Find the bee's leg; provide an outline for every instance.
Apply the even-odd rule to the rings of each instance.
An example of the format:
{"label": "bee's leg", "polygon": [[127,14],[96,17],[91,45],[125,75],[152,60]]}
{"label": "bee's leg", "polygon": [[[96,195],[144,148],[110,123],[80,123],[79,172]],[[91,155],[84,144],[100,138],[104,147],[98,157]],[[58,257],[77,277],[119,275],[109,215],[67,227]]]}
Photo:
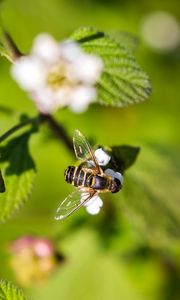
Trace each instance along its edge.
{"label": "bee's leg", "polygon": [[104,174],[104,172],[102,168],[100,166],[99,169],[99,174],[102,175]]}

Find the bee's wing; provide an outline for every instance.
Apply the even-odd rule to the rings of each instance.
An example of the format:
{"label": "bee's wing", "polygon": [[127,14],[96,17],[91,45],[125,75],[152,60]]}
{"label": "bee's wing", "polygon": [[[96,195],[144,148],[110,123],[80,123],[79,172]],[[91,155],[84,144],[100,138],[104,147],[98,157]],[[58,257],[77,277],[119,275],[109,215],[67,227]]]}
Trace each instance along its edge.
{"label": "bee's wing", "polygon": [[[59,206],[56,213],[55,218],[57,220],[61,220],[66,218],[77,210],[82,206],[88,202],[95,194],[96,192],[92,190],[89,192],[85,192],[85,196],[83,198],[82,195],[82,191],[78,189],[76,189],[76,190],[67,196],[64,200]],[[86,195],[87,193],[87,197]]]}
{"label": "bee's wing", "polygon": [[88,141],[82,134],[79,130],[75,130],[73,138],[73,142],[75,153],[77,158],[81,160],[86,160],[87,158],[90,162],[90,158],[92,160],[94,164],[94,168],[96,168],[98,173],[101,173],[101,170],[94,155],[94,153]]}

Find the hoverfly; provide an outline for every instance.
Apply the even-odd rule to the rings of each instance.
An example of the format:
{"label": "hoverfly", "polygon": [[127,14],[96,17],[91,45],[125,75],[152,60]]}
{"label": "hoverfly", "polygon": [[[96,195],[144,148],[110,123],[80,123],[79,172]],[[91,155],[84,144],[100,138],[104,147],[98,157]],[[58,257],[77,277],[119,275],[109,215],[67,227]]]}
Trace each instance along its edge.
{"label": "hoverfly", "polygon": [[[79,130],[75,130],[73,138],[73,143],[74,149],[77,159],[83,161],[77,167],[73,166],[69,166],[64,172],[65,180],[76,187],[76,190],[67,196],[58,208],[55,218],[57,220],[66,218],[70,215],[76,211],[81,207],[87,204],[92,198],[100,193],[104,193],[108,192],[115,193],[121,189],[122,185],[121,181],[117,178],[113,178],[105,173],[102,168],[98,163],[93,151],[88,141],[82,134]],[[82,198],[82,193],[84,195]]]}

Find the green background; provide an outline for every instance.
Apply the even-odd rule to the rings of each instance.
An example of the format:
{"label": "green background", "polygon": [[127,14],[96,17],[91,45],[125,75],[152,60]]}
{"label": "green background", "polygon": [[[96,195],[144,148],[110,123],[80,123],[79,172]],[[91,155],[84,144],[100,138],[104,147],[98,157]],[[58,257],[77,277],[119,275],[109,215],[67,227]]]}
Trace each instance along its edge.
{"label": "green background", "polygon": [[[112,1],[34,0],[29,1],[17,0],[6,0],[3,5],[2,14],[3,23],[14,39],[21,50],[25,53],[29,51],[34,37],[40,32],[48,32],[59,40],[66,38],[78,27],[82,25],[93,26],[105,31],[121,30],[135,34],[140,40],[136,55],[138,61],[151,78],[153,89],[152,96],[144,103],[121,109],[92,105],[87,112],[76,116],[68,110],[59,111],[55,116],[66,128],[71,137],[74,129],[78,128],[88,137],[101,144],[108,145],[128,144],[141,147],[141,152],[136,163],[127,171],[123,191],[117,195],[104,197],[104,207],[98,216],[89,216],[82,210],[63,222],[58,222],[53,219],[57,206],[73,188],[64,183],[63,172],[67,166],[73,164],[75,160],[62,143],[56,140],[48,128],[44,126],[39,134],[34,135],[31,141],[31,152],[37,165],[38,174],[32,196],[22,209],[8,223],[0,225],[0,278],[5,279],[16,280],[9,267],[7,249],[9,242],[25,234],[37,234],[55,239],[58,250],[63,252],[66,258],[65,263],[61,265],[48,281],[41,285],[35,285],[27,289],[26,293],[32,299],[44,300],[49,299],[88,299],[123,299],[136,300],[160,299],[165,300],[179,299],[178,292],[179,266],[179,209],[178,204],[180,191],[179,184],[179,119],[180,103],[179,99],[180,57],[178,50],[168,54],[156,53],[141,41],[140,30],[144,16],[156,10],[168,11],[180,19],[180,10],[179,1],[129,1]],[[27,113],[31,116],[36,114],[35,108],[25,92],[20,89],[10,76],[10,64],[4,59],[0,59],[0,135],[15,124],[22,113]],[[9,110],[3,109],[5,105]]]}

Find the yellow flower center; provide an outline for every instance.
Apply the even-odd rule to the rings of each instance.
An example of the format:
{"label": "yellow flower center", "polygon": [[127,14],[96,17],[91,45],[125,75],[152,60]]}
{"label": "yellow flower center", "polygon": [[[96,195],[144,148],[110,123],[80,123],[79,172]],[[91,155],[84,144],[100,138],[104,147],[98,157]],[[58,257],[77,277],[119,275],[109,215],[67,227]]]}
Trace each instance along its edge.
{"label": "yellow flower center", "polygon": [[66,68],[64,64],[59,64],[61,65],[54,66],[50,71],[48,74],[47,79],[47,83],[50,87],[54,89],[58,89],[60,86],[68,84],[67,83]]}

